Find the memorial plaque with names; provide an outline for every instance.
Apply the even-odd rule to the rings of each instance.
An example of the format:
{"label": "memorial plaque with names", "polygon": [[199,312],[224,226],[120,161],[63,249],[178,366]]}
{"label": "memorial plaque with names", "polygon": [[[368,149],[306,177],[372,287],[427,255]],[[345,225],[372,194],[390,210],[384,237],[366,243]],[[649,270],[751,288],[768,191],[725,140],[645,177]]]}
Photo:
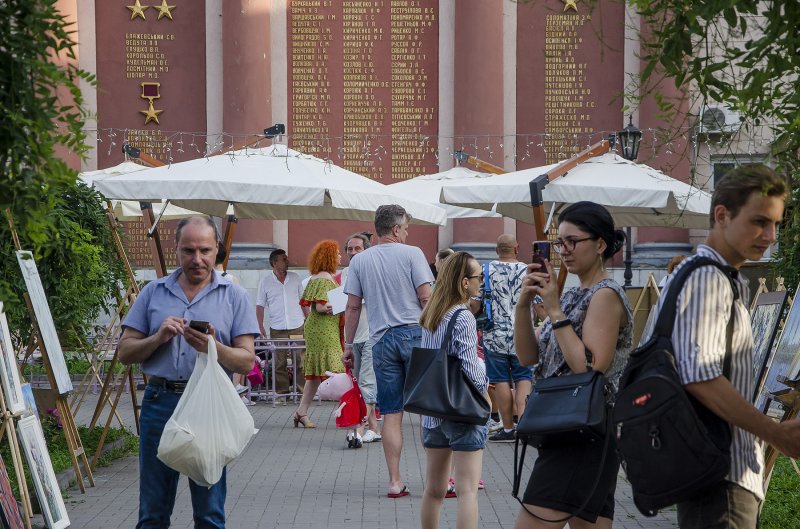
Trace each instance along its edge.
{"label": "memorial plaque with names", "polygon": [[352,171],[387,183],[437,171],[434,139],[438,132],[438,0],[374,0],[341,2],[330,0],[288,0],[288,55],[289,133],[293,148],[326,159]]}
{"label": "memorial plaque with names", "polygon": [[587,2],[580,0],[544,0],[521,4],[517,7],[517,50],[535,50],[531,53],[518,53],[517,88],[517,142],[520,150],[529,150],[532,157],[519,159],[519,169],[560,162],[603,138],[605,133],[621,129],[624,80],[624,2]]}

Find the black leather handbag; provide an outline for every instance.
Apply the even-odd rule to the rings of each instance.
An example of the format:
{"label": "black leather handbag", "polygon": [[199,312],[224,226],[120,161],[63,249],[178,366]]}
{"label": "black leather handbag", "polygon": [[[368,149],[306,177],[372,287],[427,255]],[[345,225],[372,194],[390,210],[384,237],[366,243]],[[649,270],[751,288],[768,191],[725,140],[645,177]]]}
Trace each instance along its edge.
{"label": "black leather handbag", "polygon": [[458,314],[465,309],[459,309],[451,316],[441,347],[437,349],[415,347],[412,351],[409,369],[404,386],[404,411],[459,422],[480,425],[486,424],[491,411],[489,403],[462,370],[460,359],[447,353],[453,330]]}
{"label": "black leather handbag", "polygon": [[602,372],[591,370],[592,353],[586,349],[587,365],[590,370],[586,372],[550,377],[536,381],[517,428],[517,436],[529,444],[539,448],[579,442],[593,442],[604,438],[607,427],[606,379]]}

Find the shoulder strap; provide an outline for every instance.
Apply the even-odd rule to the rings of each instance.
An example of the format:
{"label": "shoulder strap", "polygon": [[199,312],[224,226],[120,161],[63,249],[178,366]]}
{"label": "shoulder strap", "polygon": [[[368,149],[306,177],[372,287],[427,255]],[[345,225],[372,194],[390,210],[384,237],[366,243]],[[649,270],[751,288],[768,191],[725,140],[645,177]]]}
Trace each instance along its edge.
{"label": "shoulder strap", "polygon": [[[727,277],[731,286],[734,302],[739,298],[739,291],[734,279],[738,276],[738,271],[730,266],[724,265],[708,257],[699,257],[692,260],[678,270],[676,275],[670,283],[653,331],[653,336],[658,336],[670,339],[674,325],[674,321],[676,314],[677,299],[689,275],[698,268],[711,265],[720,269]],[[735,315],[735,302],[731,307],[731,312],[726,330],[726,350],[723,362],[723,374],[726,378],[730,378],[732,346],[733,323]]]}
{"label": "shoulder strap", "polygon": [[490,270],[490,263],[483,263],[484,285],[484,312],[486,317],[489,321],[493,321],[492,319],[491,304],[491,293]]}
{"label": "shoulder strap", "polygon": [[449,343],[459,314],[467,309],[462,308],[455,311],[451,317],[442,340],[442,343],[439,349],[447,354]]}

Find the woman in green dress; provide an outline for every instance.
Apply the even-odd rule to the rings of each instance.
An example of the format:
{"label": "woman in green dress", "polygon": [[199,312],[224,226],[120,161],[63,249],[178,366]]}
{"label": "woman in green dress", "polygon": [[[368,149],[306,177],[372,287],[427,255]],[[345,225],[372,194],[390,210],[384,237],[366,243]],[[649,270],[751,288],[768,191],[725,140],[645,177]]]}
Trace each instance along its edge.
{"label": "woman in green dress", "polygon": [[314,428],[315,424],[308,419],[308,410],[322,380],[327,378],[326,371],[337,373],[345,371],[341,360],[342,352],[342,345],[340,333],[340,315],[334,315],[328,299],[328,292],[339,287],[334,278],[337,268],[341,261],[338,245],[334,240],[323,240],[312,249],[309,259],[309,270],[312,274],[300,301],[301,305],[309,307],[310,311],[304,326],[306,349],[303,362],[304,375],[306,380],[301,401],[293,417],[294,427]]}

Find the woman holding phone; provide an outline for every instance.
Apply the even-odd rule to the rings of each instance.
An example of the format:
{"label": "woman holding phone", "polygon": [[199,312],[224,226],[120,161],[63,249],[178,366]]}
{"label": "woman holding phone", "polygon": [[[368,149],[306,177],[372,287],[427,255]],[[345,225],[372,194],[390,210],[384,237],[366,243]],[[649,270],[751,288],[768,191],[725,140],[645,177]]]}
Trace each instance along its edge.
{"label": "woman holding phone", "polygon": [[[538,364],[535,374],[537,379],[584,372],[590,369],[605,372],[611,392],[615,392],[632,343],[633,319],[627,296],[619,284],[609,277],[604,263],[623,247],[625,236],[621,230],[615,229],[612,217],[603,206],[590,202],[578,202],[564,209],[558,219],[558,239],[551,244],[569,273],[577,275],[580,285],[566,290],[559,298],[556,275],[549,261],[529,265],[515,313],[515,346],[520,362],[525,365]],[[571,528],[611,528],[614,514],[614,496],[619,463],[612,443],[595,442],[591,444],[579,443],[540,449],[523,498],[523,506],[517,518],[516,529],[561,528],[568,522]],[[540,296],[546,317],[542,326],[534,332],[532,317],[532,303],[535,296]],[[597,487],[592,491],[597,475],[601,476]],[[578,510],[591,495],[585,508]]]}
{"label": "woman holding phone", "polygon": [[[421,528],[426,529],[438,528],[442,503],[448,488],[451,464],[454,463],[458,505],[457,524],[458,529],[476,528],[478,519],[478,506],[477,495],[482,466],[482,458],[487,438],[487,425],[475,425],[422,416],[422,439],[426,454],[426,485],[423,495],[421,511]],[[482,282],[482,267],[469,253],[457,252],[444,260],[438,275],[437,284],[420,317],[422,332],[421,347],[439,349],[442,345],[450,319],[456,318],[453,331],[447,349],[448,353],[459,358],[463,372],[487,398],[488,380],[484,363],[477,356],[477,332],[475,319],[468,306],[469,297],[478,295]]]}

